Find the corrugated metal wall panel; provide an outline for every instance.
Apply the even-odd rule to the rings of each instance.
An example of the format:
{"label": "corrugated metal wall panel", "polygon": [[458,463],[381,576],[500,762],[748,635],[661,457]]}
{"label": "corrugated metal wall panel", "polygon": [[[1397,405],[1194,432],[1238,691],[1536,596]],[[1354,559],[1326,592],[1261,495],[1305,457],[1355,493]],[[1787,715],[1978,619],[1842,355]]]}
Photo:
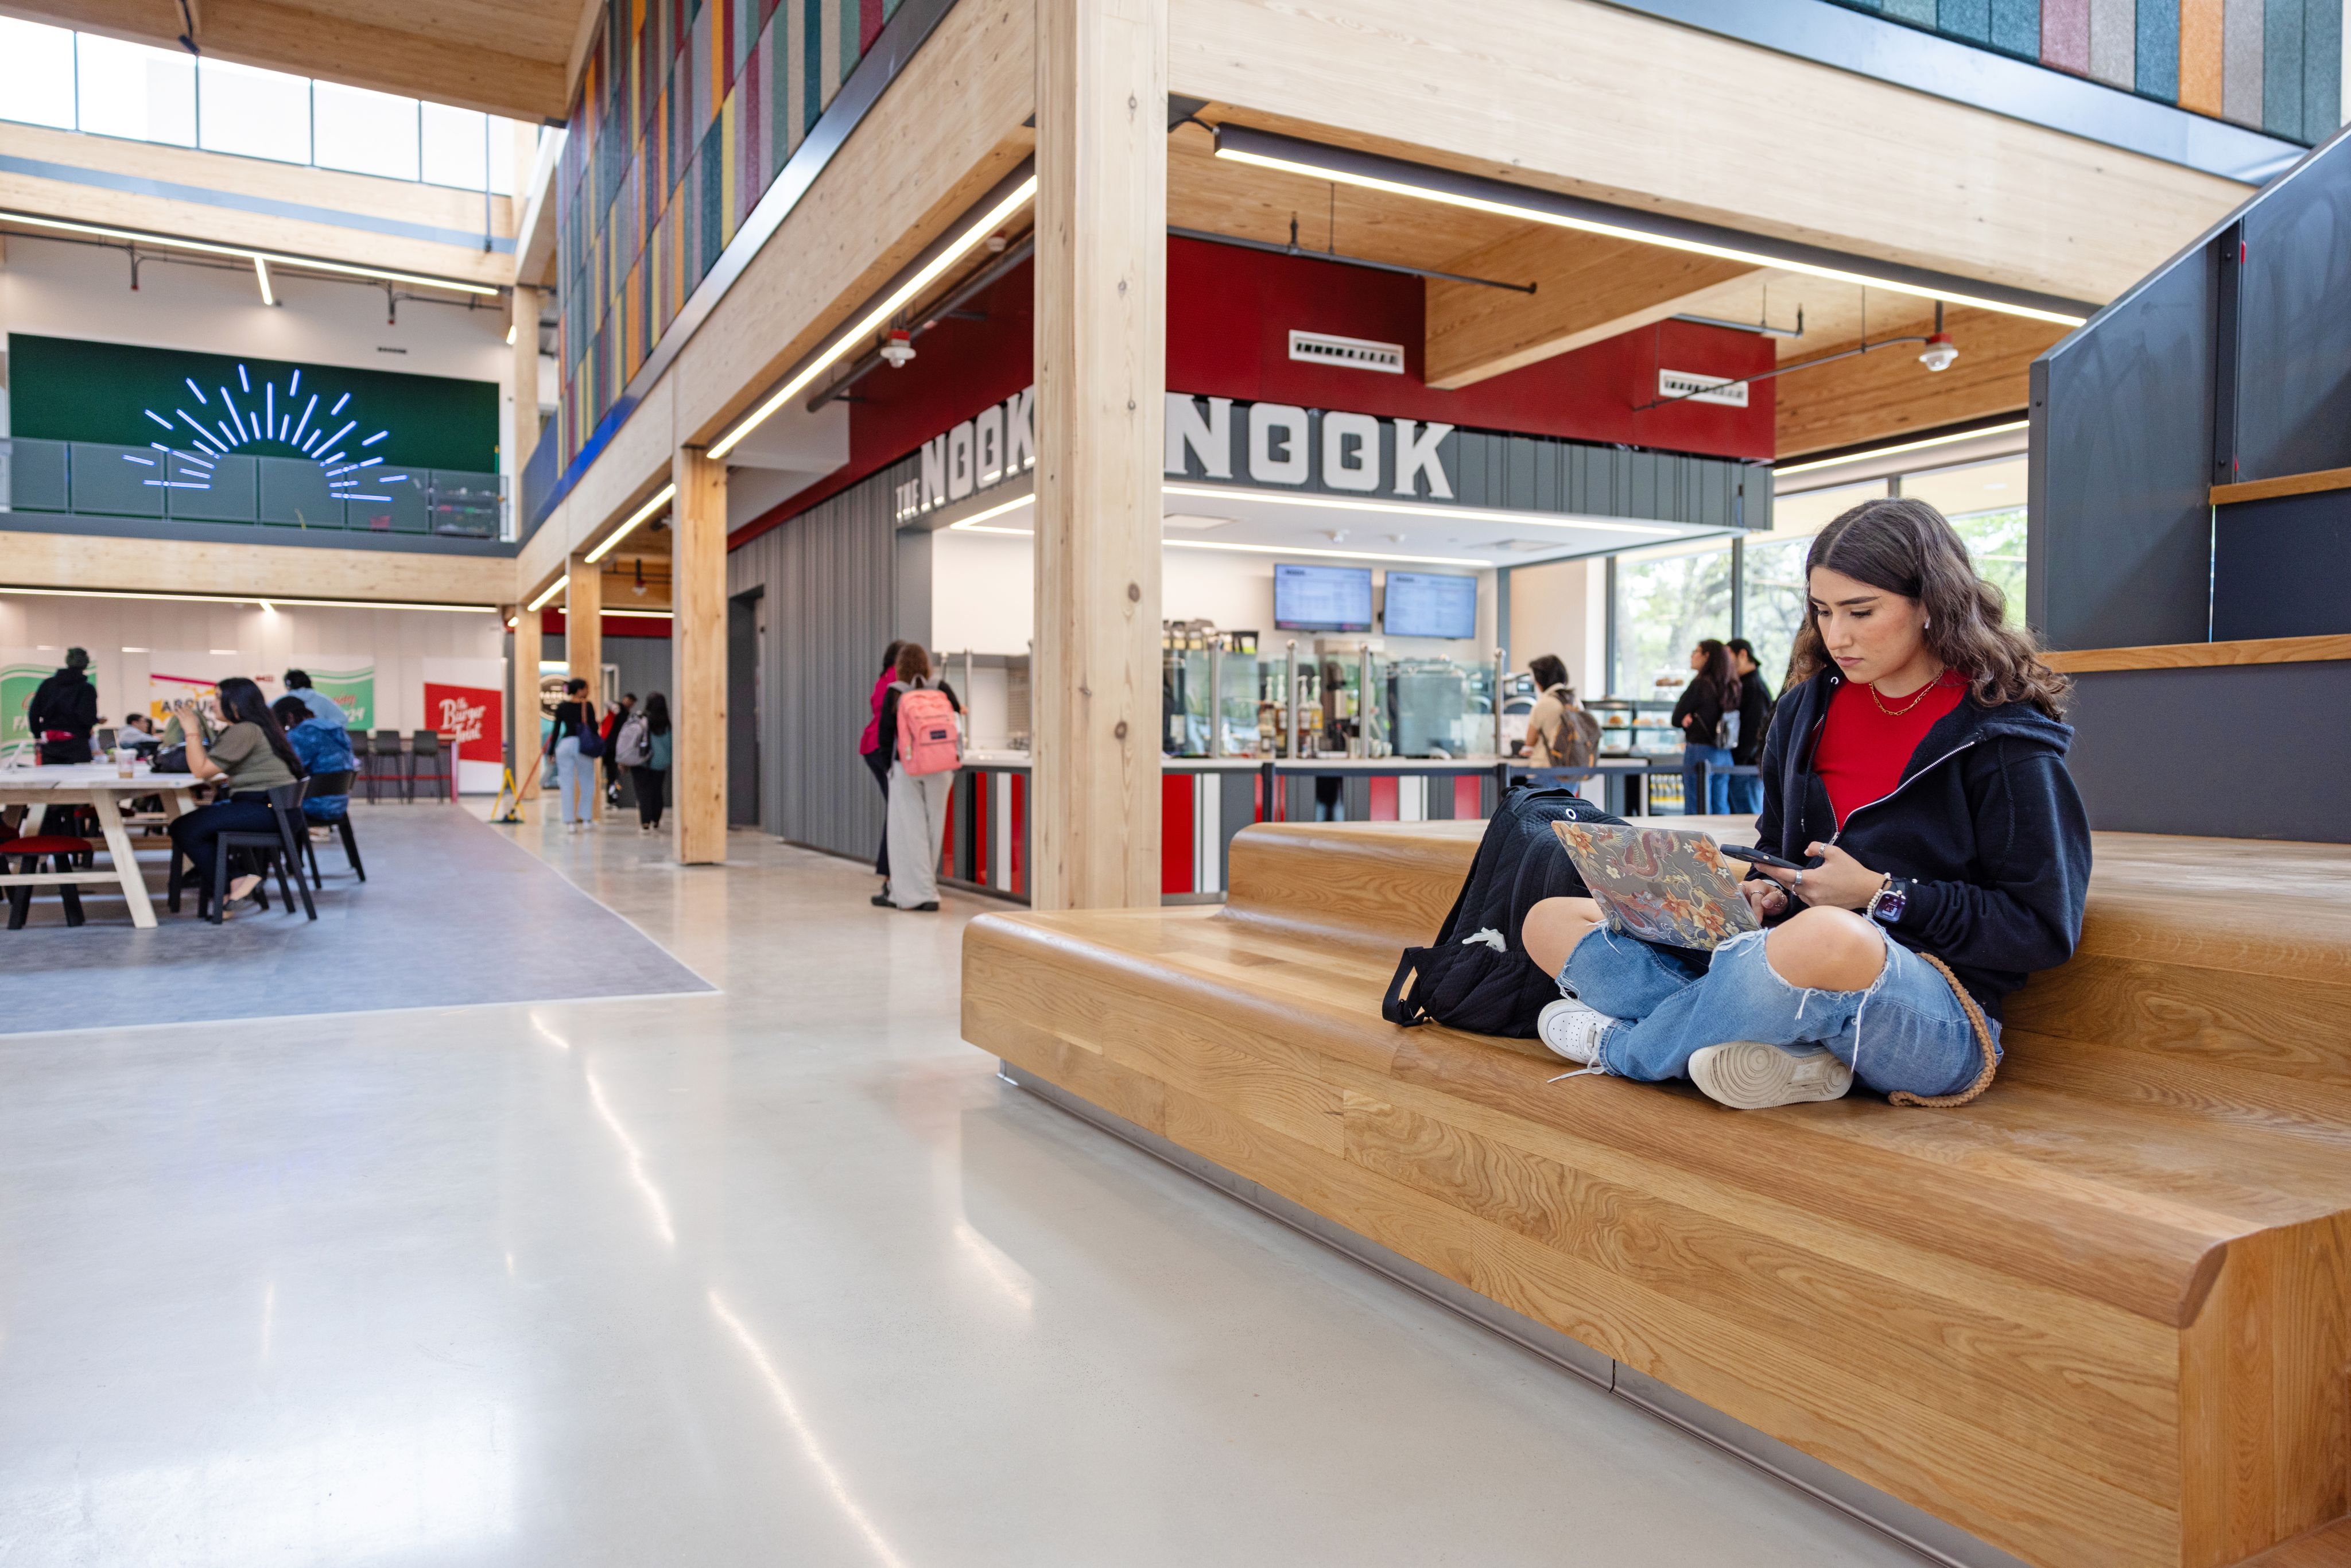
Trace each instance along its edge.
{"label": "corrugated metal wall panel", "polygon": [[896,635],[927,636],[929,628],[896,626],[896,550],[889,493],[911,465],[902,465],[866,479],[729,554],[729,595],[761,589],[768,599],[766,685],[769,708],[762,716],[762,829],[789,840],[849,854],[870,855],[879,841],[883,821],[883,799],[857,752],[857,739],[871,716],[870,696],[883,646]]}

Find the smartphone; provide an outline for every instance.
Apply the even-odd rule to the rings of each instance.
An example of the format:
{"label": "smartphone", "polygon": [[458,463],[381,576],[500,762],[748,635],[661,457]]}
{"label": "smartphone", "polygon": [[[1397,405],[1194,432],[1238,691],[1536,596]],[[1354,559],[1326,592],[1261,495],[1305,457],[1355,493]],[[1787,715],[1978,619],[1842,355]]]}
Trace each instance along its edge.
{"label": "smartphone", "polygon": [[1721,845],[1721,852],[1730,859],[1792,871],[1814,870],[1823,863],[1823,858],[1816,857],[1804,862],[1792,861],[1771,852],[1750,846]]}

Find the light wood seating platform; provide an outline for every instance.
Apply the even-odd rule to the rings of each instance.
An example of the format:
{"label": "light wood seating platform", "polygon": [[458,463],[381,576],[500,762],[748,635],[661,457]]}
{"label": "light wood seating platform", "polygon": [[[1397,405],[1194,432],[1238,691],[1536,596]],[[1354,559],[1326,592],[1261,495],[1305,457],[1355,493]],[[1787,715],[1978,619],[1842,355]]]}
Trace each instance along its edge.
{"label": "light wood seating platform", "polygon": [[1384,1023],[1377,1004],[1402,946],[1432,938],[1465,874],[1483,823],[1254,825],[1233,841],[1228,904],[1155,911],[987,915],[967,927],[964,961],[965,1037],[1013,1065],[2026,1562],[2053,1565],[2233,1564],[2304,1535],[2291,1562],[2351,1562],[2351,1537],[2325,1528],[2351,1511],[2351,847],[2101,834],[2082,951],[2009,1002],[2001,1074],[1984,1099],[1962,1110],[1899,1109],[1868,1094],[1755,1113],[1723,1110],[1687,1087],[1576,1076],[1534,1044]]}

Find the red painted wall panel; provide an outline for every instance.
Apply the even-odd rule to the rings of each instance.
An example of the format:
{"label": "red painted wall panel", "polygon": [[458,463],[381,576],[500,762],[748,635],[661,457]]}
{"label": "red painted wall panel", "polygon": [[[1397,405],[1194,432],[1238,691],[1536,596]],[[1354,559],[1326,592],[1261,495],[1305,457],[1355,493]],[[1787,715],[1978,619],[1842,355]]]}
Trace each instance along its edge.
{"label": "red painted wall panel", "polygon": [[1163,793],[1161,834],[1162,851],[1162,894],[1186,894],[1195,891],[1195,775],[1166,773],[1162,778]]}
{"label": "red painted wall panel", "polygon": [[[1173,391],[1440,421],[1466,427],[1767,461],[1774,455],[1773,382],[1753,383],[1746,409],[1686,401],[1646,413],[1660,367],[1730,378],[1767,371],[1776,363],[1772,341],[1758,334],[1666,321],[1453,392],[1429,388],[1420,380],[1426,285],[1415,277],[1184,239],[1169,240],[1167,384]],[[736,547],[917,449],[922,443],[1029,385],[1033,378],[1032,267],[1023,265],[970,303],[986,320],[946,320],[916,340],[916,358],[903,369],[875,369],[854,388],[848,465],[733,533]],[[1405,345],[1408,373],[1395,376],[1290,361],[1287,336],[1295,328]]]}

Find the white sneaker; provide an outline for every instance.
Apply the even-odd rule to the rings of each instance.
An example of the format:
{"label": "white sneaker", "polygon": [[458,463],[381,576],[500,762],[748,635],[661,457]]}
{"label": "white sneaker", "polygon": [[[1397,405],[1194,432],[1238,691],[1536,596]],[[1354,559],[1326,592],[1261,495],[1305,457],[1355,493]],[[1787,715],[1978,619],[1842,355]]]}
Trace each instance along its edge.
{"label": "white sneaker", "polygon": [[1735,1109],[1761,1109],[1800,1102],[1833,1100],[1844,1096],[1853,1084],[1854,1071],[1824,1046],[1786,1048],[1750,1041],[1734,1041],[1706,1048],[1694,1054],[1687,1067],[1690,1079],[1709,1098]]}
{"label": "white sneaker", "polygon": [[1617,1020],[1599,1012],[1577,999],[1564,998],[1548,1004],[1538,1017],[1538,1036],[1547,1048],[1562,1058],[1584,1067],[1598,1065],[1601,1034]]}

